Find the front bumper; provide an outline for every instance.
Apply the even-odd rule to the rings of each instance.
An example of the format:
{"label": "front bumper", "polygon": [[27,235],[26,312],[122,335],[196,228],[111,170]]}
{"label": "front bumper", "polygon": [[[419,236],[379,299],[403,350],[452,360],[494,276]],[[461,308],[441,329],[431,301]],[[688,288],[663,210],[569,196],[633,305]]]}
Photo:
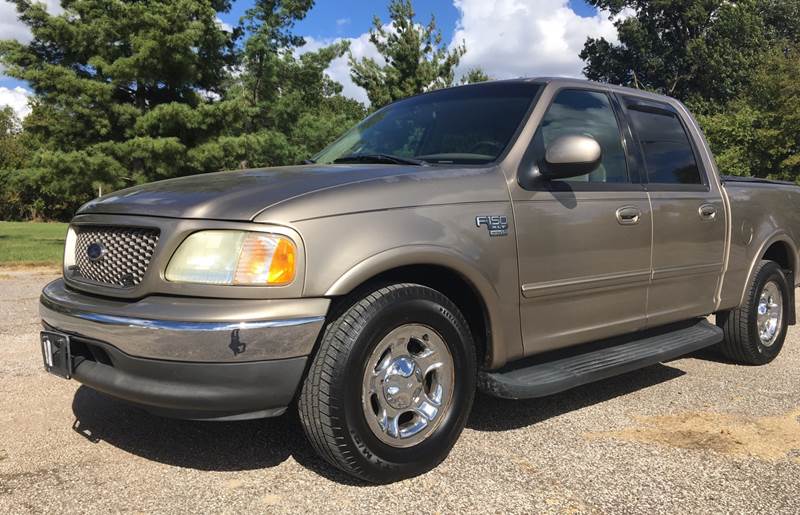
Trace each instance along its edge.
{"label": "front bumper", "polygon": [[210,419],[252,418],[279,415],[295,396],[309,354],[322,327],[329,303],[327,299],[257,300],[211,299],[152,296],[136,301],[120,301],[81,293],[69,288],[59,279],[45,286],[40,299],[40,313],[44,327],[70,335],[74,357],[72,377],[99,391],[141,405],[150,411],[179,418]]}

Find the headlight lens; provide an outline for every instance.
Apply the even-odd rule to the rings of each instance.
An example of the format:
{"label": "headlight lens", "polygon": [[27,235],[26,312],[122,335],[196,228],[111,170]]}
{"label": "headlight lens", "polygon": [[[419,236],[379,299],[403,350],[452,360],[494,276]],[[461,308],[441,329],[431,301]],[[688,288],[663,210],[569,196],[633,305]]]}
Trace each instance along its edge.
{"label": "headlight lens", "polygon": [[166,279],[175,282],[233,285],[265,285],[278,286],[290,283],[295,278],[296,258],[297,251],[293,242],[285,237],[273,234],[251,232],[220,230],[211,230],[192,233],[179,247],[169,262],[166,272]]}
{"label": "headlight lens", "polygon": [[75,252],[77,237],[74,227],[70,226],[65,239],[65,243],[63,261],[63,267],[65,271],[76,265]]}

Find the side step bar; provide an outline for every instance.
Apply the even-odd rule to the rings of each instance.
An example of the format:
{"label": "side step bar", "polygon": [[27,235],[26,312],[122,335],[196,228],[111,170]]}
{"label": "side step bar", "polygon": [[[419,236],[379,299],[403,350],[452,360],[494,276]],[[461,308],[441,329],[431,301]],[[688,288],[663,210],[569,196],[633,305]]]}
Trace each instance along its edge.
{"label": "side step bar", "polygon": [[698,319],[633,334],[540,355],[511,364],[499,370],[482,372],[479,378],[479,386],[484,392],[497,397],[515,399],[542,397],[561,392],[582,385],[642,368],[675,358],[721,342],[723,338],[723,330],[703,319]]}

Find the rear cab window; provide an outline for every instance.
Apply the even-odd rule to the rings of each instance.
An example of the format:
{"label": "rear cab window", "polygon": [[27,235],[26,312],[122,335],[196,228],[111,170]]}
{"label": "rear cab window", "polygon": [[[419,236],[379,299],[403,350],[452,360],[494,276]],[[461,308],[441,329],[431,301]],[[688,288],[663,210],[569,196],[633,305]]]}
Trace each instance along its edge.
{"label": "rear cab window", "polygon": [[631,126],[631,130],[638,141],[644,163],[646,181],[649,185],[669,187],[705,187],[705,181],[697,160],[694,147],[686,129],[678,114],[670,105],[649,100],[643,101],[637,98],[623,96],[626,107],[626,114]]}

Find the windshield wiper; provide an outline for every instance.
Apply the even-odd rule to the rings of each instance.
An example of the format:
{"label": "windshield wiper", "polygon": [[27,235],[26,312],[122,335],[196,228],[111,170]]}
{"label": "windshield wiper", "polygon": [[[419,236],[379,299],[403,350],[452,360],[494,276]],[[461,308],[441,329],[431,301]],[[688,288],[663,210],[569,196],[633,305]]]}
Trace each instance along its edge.
{"label": "windshield wiper", "polygon": [[333,163],[383,163],[402,164],[420,166],[428,166],[427,162],[423,160],[392,155],[390,154],[377,153],[375,154],[354,154],[341,157],[334,160]]}

